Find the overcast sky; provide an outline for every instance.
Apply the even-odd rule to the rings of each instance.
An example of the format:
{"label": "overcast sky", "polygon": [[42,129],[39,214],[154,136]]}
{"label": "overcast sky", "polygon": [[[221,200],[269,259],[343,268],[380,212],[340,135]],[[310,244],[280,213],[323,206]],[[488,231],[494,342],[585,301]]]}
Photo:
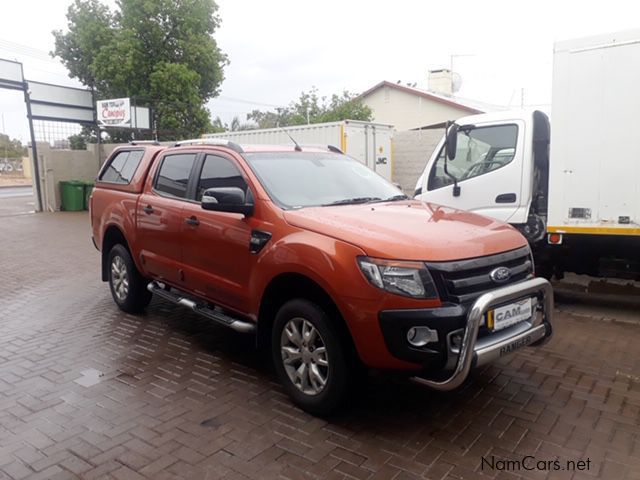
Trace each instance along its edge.
{"label": "overcast sky", "polygon": [[[248,111],[286,105],[314,85],[324,96],[346,90],[360,92],[383,80],[409,82],[425,88],[428,69],[450,66],[463,77],[459,96],[491,103],[519,107],[523,97],[525,105],[549,105],[553,41],[640,27],[640,3],[633,1],[522,1],[466,0],[430,2],[413,0],[373,1],[324,0],[320,2],[300,0],[218,0],[222,25],[215,36],[221,48],[230,58],[220,96],[209,103],[213,118],[218,115],[228,123],[236,114],[243,122]],[[71,86],[79,84],[67,77],[65,68],[46,54],[53,48],[52,30],[66,27],[65,13],[71,0],[23,0],[3,3],[3,27],[0,31],[0,58],[15,59],[24,63],[25,78]],[[12,136],[27,142],[28,130],[23,100],[20,93],[0,89],[0,113],[4,118],[4,130]]]}

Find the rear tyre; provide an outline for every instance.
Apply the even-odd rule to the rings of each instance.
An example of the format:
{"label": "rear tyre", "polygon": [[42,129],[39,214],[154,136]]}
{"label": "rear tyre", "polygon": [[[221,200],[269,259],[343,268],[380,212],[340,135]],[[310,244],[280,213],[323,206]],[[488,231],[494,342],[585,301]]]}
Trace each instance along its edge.
{"label": "rear tyre", "polygon": [[287,302],[281,307],[276,316],[272,333],[272,351],[275,370],[285,389],[294,402],[304,410],[315,415],[326,415],[335,411],[345,402],[348,393],[351,370],[346,349],[329,317],[318,305],[303,299],[296,299]]}
{"label": "rear tyre", "polygon": [[136,267],[130,253],[127,248],[120,244],[116,244],[110,251],[108,257],[108,279],[112,295],[115,302],[120,309],[128,313],[140,313],[150,302],[153,294],[147,290],[148,280],[144,279]]}

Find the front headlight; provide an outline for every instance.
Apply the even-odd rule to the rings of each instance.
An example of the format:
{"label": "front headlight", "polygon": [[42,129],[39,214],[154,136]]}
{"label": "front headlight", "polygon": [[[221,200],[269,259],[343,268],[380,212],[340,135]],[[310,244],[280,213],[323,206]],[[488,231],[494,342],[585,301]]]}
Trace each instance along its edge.
{"label": "front headlight", "polygon": [[357,260],[359,266],[364,275],[370,283],[379,288],[395,294],[414,298],[427,299],[439,298],[432,278],[425,265],[419,262],[383,260],[367,257],[358,257]]}

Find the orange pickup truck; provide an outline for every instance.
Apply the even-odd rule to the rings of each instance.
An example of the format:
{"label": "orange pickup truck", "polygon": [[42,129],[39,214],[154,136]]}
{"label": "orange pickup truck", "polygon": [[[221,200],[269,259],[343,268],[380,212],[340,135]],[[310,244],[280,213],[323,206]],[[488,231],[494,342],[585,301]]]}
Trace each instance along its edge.
{"label": "orange pickup truck", "polygon": [[470,370],[525,346],[542,344],[552,333],[553,292],[547,280],[534,277],[532,257],[527,242],[513,227],[488,218],[406,198],[399,189],[335,148],[239,145],[226,141],[192,140],[169,147],[140,142],[116,149],[101,169],[90,202],[93,241],[102,255],[102,280],[108,282],[117,307],[131,314],[145,309],[153,294],[234,330],[255,335],[257,344],[271,349],[276,374],[295,403],[311,413],[324,414],[338,408],[348,394],[352,376],[363,367],[408,372],[415,381],[438,390],[451,390],[463,384]]}

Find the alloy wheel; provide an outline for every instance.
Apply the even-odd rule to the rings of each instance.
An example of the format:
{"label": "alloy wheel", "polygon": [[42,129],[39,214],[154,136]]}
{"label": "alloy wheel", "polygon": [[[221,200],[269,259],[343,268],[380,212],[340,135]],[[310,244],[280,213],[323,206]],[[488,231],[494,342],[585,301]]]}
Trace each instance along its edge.
{"label": "alloy wheel", "polygon": [[281,333],[280,346],[283,365],[288,377],[297,389],[308,395],[317,395],[323,391],[327,382],[329,371],[329,362],[325,343],[319,331],[307,319],[296,317],[286,323]]}
{"label": "alloy wheel", "polygon": [[113,257],[111,265],[111,279],[115,295],[119,302],[123,302],[126,300],[129,290],[129,276],[123,259],[118,255]]}

